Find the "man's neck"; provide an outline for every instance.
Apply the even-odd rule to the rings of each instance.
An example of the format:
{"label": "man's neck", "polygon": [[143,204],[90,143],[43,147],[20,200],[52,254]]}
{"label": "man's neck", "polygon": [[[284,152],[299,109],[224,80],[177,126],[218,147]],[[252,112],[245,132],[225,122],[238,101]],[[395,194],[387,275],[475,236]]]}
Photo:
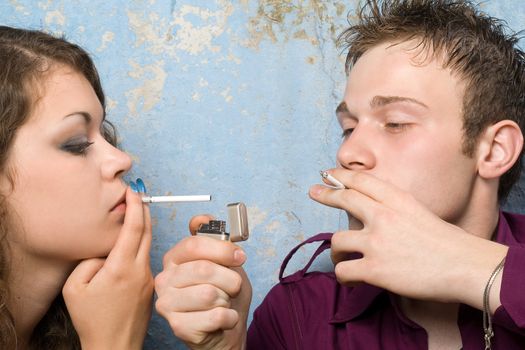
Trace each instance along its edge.
{"label": "man's neck", "polygon": [[468,205],[454,218],[444,219],[452,224],[461,228],[471,234],[484,239],[491,239],[496,232],[499,218],[499,213],[500,209],[497,194],[497,185],[492,183],[488,183],[480,179],[474,186]]}
{"label": "man's neck", "polygon": [[427,331],[429,349],[460,349],[462,345],[461,335],[457,323],[457,317],[459,308],[459,304],[452,303],[446,304],[429,301],[423,301],[400,297],[400,306],[406,316]]}

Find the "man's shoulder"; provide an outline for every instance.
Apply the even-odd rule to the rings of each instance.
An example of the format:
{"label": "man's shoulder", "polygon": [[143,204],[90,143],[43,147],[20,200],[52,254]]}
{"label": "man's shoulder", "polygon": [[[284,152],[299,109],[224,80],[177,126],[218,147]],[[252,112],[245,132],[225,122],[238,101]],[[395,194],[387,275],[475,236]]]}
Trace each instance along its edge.
{"label": "man's shoulder", "polygon": [[[333,272],[309,271],[311,265],[318,256],[324,251],[330,248],[331,233],[322,233],[309,238],[291,250],[287,257],[284,259],[279,277],[279,283],[273,286],[266,296],[261,306],[268,312],[282,314],[297,312],[297,308],[301,310],[324,310],[328,305],[332,305],[337,294],[336,289],[340,287]],[[309,262],[301,269],[285,277],[284,272],[290,260],[305,244],[319,244],[318,248],[312,255]]]}
{"label": "man's shoulder", "polygon": [[282,278],[280,282],[272,288],[268,294],[273,299],[277,299],[281,300],[290,298],[294,298],[296,300],[314,300],[317,305],[319,304],[320,300],[324,301],[333,294],[338,286],[337,280],[333,272],[323,272],[315,271],[302,274],[300,270],[292,275]]}

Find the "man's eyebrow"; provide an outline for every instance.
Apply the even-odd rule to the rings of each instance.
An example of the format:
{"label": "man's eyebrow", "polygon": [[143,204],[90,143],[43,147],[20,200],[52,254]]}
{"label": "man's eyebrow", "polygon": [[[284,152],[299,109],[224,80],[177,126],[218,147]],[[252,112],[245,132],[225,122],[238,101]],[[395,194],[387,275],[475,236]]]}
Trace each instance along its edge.
{"label": "man's eyebrow", "polygon": [[343,100],[337,107],[335,111],[336,115],[343,113],[348,114],[349,112],[346,104]]}
{"label": "man's eyebrow", "polygon": [[402,102],[406,102],[416,104],[428,109],[428,106],[422,102],[416,99],[408,97],[394,96],[375,96],[370,103],[371,108],[375,108],[384,106],[389,104]]}
{"label": "man's eyebrow", "polygon": [[64,119],[69,118],[67,117],[79,116],[83,117],[84,120],[86,124],[90,124],[93,118],[88,112],[79,111],[81,112],[76,112],[69,114],[64,117]]}

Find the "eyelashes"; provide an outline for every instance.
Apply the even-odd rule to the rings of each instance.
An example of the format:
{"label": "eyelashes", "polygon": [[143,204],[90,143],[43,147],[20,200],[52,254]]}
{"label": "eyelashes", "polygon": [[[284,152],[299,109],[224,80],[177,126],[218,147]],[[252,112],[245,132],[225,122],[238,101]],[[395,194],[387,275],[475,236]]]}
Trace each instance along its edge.
{"label": "eyelashes", "polygon": [[84,155],[86,154],[88,149],[94,142],[86,141],[88,140],[82,141],[71,140],[59,146],[61,147],[59,148],[63,151],[70,153],[74,155]]}
{"label": "eyelashes", "polygon": [[384,128],[390,132],[395,133],[399,133],[404,131],[411,125],[408,123],[386,123],[384,126]]}
{"label": "eyelashes", "polygon": [[341,138],[345,139],[346,138],[350,136],[354,130],[354,128],[347,128],[349,129],[344,129],[341,134]]}
{"label": "eyelashes", "polygon": [[[383,125],[383,129],[389,133],[394,134],[401,133],[408,130],[407,129],[413,124],[409,123],[400,123],[390,122],[392,123],[387,123]],[[352,135],[353,131],[354,133],[355,128],[348,128],[343,130],[341,134],[341,138],[345,139]]]}

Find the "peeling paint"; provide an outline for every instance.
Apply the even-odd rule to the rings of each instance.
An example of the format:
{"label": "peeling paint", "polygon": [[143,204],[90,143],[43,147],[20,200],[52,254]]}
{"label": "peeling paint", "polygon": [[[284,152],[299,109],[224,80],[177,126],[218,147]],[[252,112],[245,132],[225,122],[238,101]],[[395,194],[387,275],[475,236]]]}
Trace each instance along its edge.
{"label": "peeling paint", "polygon": [[202,96],[201,95],[200,93],[196,92],[194,92],[192,96],[192,100],[197,101],[201,101]]}
{"label": "peeling paint", "polygon": [[267,217],[267,213],[263,211],[259,208],[256,206],[252,206],[254,207],[247,207],[248,221],[249,222],[251,227],[255,227],[263,223]]}
{"label": "peeling paint", "polygon": [[146,111],[150,110],[160,101],[162,94],[167,74],[164,69],[164,61],[162,60],[158,61],[153,64],[142,67],[137,63],[130,59],[129,63],[133,69],[128,75],[134,78],[142,81],[142,85],[125,93],[128,100],[127,105],[129,110],[132,115],[137,115],[141,110]]}
{"label": "peeling paint", "polygon": [[175,209],[173,209],[169,217],[170,222],[171,221],[175,221],[177,217],[177,210]]}
{"label": "peeling paint", "polygon": [[[340,101],[345,88],[344,57],[335,46],[336,38],[354,17],[357,0],[145,0],[120,1],[3,0],[0,13],[1,22],[42,29],[47,32],[62,34],[93,53],[107,96],[108,117],[117,127],[120,143],[133,160],[133,166],[124,177],[125,182],[141,176],[157,195],[212,193],[214,200],[208,203],[165,204],[152,207],[154,227],[151,262],[156,274],[162,267],[162,255],[187,234],[187,219],[198,213],[213,213],[223,218],[226,202],[240,199],[247,204],[251,239],[240,244],[249,258],[245,266],[253,286],[252,313],[276,280],[282,260],[295,245],[318,232],[344,229],[348,226],[346,212],[322,206],[306,197],[307,188],[318,180],[317,170],[333,166],[340,132],[332,111]],[[184,348],[167,323],[154,313],[143,350]],[[489,1],[482,5],[484,9],[507,14],[511,28],[522,29],[525,1],[512,0],[512,7],[504,1]],[[300,250],[289,263],[287,275],[304,267],[317,245],[313,244]],[[525,210],[522,190],[512,200],[514,210]]]}
{"label": "peeling paint", "polygon": [[[328,3],[323,0],[299,0],[295,1],[287,0],[258,0],[257,15],[250,17],[248,24],[249,38],[243,41],[243,45],[251,48],[258,49],[262,40],[269,40],[274,43],[278,42],[280,37],[285,42],[291,39],[302,40],[310,42],[314,46],[319,44],[318,34],[316,27],[327,23],[330,27],[331,38],[335,43],[337,29],[333,25],[334,21],[334,17],[340,17],[346,10],[347,6],[347,2],[341,1],[332,1]],[[247,6],[247,1],[240,1]],[[291,27],[296,30],[290,31]]]}
{"label": "peeling paint", "polygon": [[229,103],[233,100],[233,96],[230,94],[231,90],[231,87],[228,87],[219,94],[224,98],[225,102]]}
{"label": "peeling paint", "polygon": [[[169,55],[173,58],[178,58],[178,52],[183,52],[193,55],[197,55],[205,51],[216,53],[220,51],[221,47],[213,44],[214,39],[220,36],[224,33],[228,19],[234,11],[234,7],[230,1],[222,0],[217,0],[220,9],[216,11],[212,11],[204,7],[200,7],[188,5],[182,5],[179,9],[175,8],[173,12],[173,17],[168,23],[164,18],[160,19],[151,13],[146,18],[146,14],[129,11],[127,12],[130,27],[134,32],[136,36],[136,46],[146,45],[153,54],[165,54]],[[190,20],[185,17],[199,17],[205,25],[196,25]]]}
{"label": "peeling paint", "polygon": [[116,35],[112,32],[106,31],[102,36],[102,42],[101,46],[96,50],[99,52],[100,52],[107,48],[108,43],[114,42],[113,41]]}
{"label": "peeling paint", "polygon": [[265,231],[269,232],[273,232],[274,233],[279,231],[280,229],[281,231],[282,226],[281,222],[277,221],[274,221],[265,226]]}
{"label": "peeling paint", "polygon": [[209,86],[209,82],[203,78],[201,77],[199,80],[199,86],[201,87],[205,87]]}
{"label": "peeling paint", "polygon": [[25,15],[29,15],[29,13],[24,6],[25,5],[20,4],[19,1],[14,0],[10,0],[10,3],[14,8],[16,12],[20,12],[24,14]]}
{"label": "peeling paint", "polygon": [[267,248],[263,250],[261,255],[267,258],[277,257],[277,253],[275,247],[267,247]]}
{"label": "peeling paint", "polygon": [[63,26],[65,24],[66,20],[64,14],[59,11],[48,11],[45,17],[45,22],[47,25],[56,24]]}
{"label": "peeling paint", "polygon": [[118,104],[118,101],[106,96],[106,112],[109,112],[117,108]]}
{"label": "peeling paint", "polygon": [[46,1],[40,1],[38,2],[38,6],[40,9],[47,10],[50,8],[52,4],[52,0],[48,0]]}

